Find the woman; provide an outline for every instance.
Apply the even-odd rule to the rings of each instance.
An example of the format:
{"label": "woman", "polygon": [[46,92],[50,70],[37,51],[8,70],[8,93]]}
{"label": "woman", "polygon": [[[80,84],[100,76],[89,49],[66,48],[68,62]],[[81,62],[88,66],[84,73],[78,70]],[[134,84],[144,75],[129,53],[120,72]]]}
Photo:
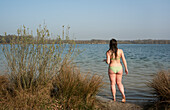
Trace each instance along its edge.
{"label": "woman", "polygon": [[106,53],[106,55],[107,59],[103,61],[106,61],[107,64],[109,64],[108,74],[110,79],[111,91],[112,91],[113,99],[115,102],[116,100],[116,89],[115,85],[116,83],[122,95],[122,102],[126,102],[126,99],[124,91],[124,87],[122,83],[122,79],[123,69],[121,64],[120,59],[122,59],[125,69],[126,74],[128,74],[128,70],[126,60],[122,49],[118,49],[117,46],[117,41],[115,39],[111,39],[110,42],[110,48]]}

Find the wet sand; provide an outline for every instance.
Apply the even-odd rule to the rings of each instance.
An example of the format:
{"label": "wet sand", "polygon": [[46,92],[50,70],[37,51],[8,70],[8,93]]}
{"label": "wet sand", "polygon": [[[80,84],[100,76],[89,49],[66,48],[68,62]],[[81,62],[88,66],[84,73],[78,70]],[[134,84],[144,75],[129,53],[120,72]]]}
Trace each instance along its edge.
{"label": "wet sand", "polygon": [[96,107],[100,109],[98,110],[102,109],[100,110],[142,110],[143,109],[142,106],[140,106],[136,104],[125,102],[127,103],[123,103],[119,101],[114,102],[113,100],[104,98],[99,96],[96,96],[97,100],[97,104],[98,106]]}

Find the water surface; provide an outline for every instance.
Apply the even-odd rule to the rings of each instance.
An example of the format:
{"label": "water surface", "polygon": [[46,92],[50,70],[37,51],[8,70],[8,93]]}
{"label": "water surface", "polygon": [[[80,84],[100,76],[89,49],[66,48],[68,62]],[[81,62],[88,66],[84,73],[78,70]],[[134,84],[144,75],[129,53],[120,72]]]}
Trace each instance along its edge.
{"label": "water surface", "polygon": [[[125,88],[125,92],[127,97],[127,101],[130,102],[136,103],[137,102],[144,102],[151,101],[155,98],[152,94],[152,89],[148,88],[146,84],[147,82],[152,80],[153,76],[158,72],[162,70],[166,70],[170,69],[170,45],[168,44],[120,44],[119,43],[118,48],[123,49],[127,61],[129,72],[128,76],[127,74],[126,76],[124,71],[123,76],[123,83]],[[82,44],[78,46],[81,49],[85,49],[85,51],[77,57],[76,62],[81,68],[82,71],[91,71],[92,73],[96,73],[104,76],[104,81],[108,83],[105,88],[99,95],[106,98],[112,98],[110,90],[108,75],[107,70],[108,72],[108,65],[104,62],[101,61],[106,58],[106,54],[105,54],[109,47],[109,45],[105,44],[90,44],[92,45],[86,44]],[[121,95],[118,89],[117,90],[117,99],[121,101]]]}
{"label": "water surface", "polygon": [[[128,76],[123,73],[123,82],[125,89],[125,93],[127,98],[127,102],[132,102],[132,103],[152,101],[155,97],[152,95],[152,91],[151,89],[147,87],[146,82],[151,81],[154,75],[161,70],[166,70],[170,69],[170,45],[168,44],[120,44],[119,43],[118,48],[123,49],[127,61],[129,72]],[[106,82],[107,83],[105,88],[99,93],[100,96],[111,99],[112,98],[110,88],[108,76],[108,65],[102,60],[106,58],[106,54],[105,54],[109,47],[109,45],[105,44],[79,44],[79,48],[80,50],[84,50],[75,60],[76,64],[79,66],[82,72],[90,72],[93,74],[98,74],[104,76],[104,82]],[[6,65],[5,63],[5,59],[1,50],[0,51],[0,67],[1,73],[4,73]],[[117,100],[121,100],[121,95],[118,89],[117,90]]]}

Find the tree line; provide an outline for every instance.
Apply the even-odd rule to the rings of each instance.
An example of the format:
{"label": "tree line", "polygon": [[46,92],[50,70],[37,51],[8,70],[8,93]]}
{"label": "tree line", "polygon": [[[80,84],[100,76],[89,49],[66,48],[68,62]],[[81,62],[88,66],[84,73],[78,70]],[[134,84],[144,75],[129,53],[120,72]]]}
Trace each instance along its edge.
{"label": "tree line", "polygon": [[4,36],[0,35],[0,44],[8,44],[13,43],[17,44],[21,42],[18,41],[21,41],[23,39],[27,39],[27,41],[29,44],[31,40],[31,43],[40,44],[44,43],[45,42],[47,44],[54,44],[52,43],[57,44],[60,42],[61,44],[61,42],[64,43],[72,43],[72,40],[66,39],[64,40],[59,37],[57,39],[43,38],[43,41],[42,39],[41,41],[42,37],[38,38],[39,37],[34,37],[30,35],[22,36],[12,35],[8,35]]}
{"label": "tree line", "polygon": [[[170,40],[156,40],[150,39],[147,39],[143,40],[118,40],[118,43],[121,44],[170,44]],[[22,39],[26,38],[33,41],[36,41],[36,37],[30,36],[32,35],[26,36],[22,36],[12,35],[8,35],[4,36],[0,35],[0,44],[4,44],[4,43],[8,44],[13,42],[11,41],[15,41],[15,39]],[[109,44],[109,40],[91,39],[93,40],[75,40],[75,43],[78,44]],[[57,44],[58,42],[58,40],[61,40],[59,38],[54,40],[55,39],[51,39],[47,38],[46,40],[48,44],[55,43]],[[63,40],[64,43],[68,43],[71,41],[69,40]]]}
{"label": "tree line", "polygon": [[[170,44],[170,40],[157,40],[147,39],[145,40],[118,40],[118,43],[121,44]],[[75,41],[77,45],[78,44],[109,44],[109,40],[97,40],[94,39],[90,40],[77,40]]]}

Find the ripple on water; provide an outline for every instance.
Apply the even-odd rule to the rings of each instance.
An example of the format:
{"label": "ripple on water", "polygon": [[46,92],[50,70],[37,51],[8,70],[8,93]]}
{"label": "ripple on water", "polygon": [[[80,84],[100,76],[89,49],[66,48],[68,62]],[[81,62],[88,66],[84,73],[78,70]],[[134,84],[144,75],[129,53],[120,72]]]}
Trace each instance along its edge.
{"label": "ripple on water", "polygon": [[[146,84],[147,82],[152,80],[153,76],[159,71],[163,69],[167,70],[170,69],[170,45],[166,45],[154,44],[151,45],[147,44],[140,45],[142,44],[119,44],[118,47],[119,48],[123,49],[127,62],[129,71],[128,75],[123,74],[123,83],[125,88],[125,92],[127,97],[127,101],[135,103],[136,102],[146,102],[150,100],[154,99],[154,96],[152,94],[152,89],[148,88]],[[99,44],[91,45],[87,44],[83,44],[78,46],[80,50],[84,50],[85,49],[75,60],[75,61],[80,68],[82,72],[87,72],[99,74],[104,76],[104,82],[106,82],[107,83],[103,89],[99,94],[100,95],[106,98],[112,98],[111,92],[110,89],[110,83],[107,72],[108,70],[108,65],[101,60],[105,59],[106,53],[109,47],[108,44],[98,45]],[[0,49],[0,70],[1,70],[6,66],[3,66],[3,59],[5,59]],[[121,95],[117,87],[117,98],[121,100]]]}

